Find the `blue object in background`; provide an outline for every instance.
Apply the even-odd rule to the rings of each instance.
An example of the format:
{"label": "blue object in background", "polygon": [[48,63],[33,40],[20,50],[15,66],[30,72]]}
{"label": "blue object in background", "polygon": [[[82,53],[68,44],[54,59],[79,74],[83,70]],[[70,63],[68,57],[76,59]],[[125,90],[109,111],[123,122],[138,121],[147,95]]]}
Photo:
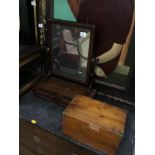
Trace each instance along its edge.
{"label": "blue object in background", "polygon": [[65,20],[70,21],[76,21],[76,18],[74,16],[68,3],[68,0],[54,0],[54,18],[57,19]]}

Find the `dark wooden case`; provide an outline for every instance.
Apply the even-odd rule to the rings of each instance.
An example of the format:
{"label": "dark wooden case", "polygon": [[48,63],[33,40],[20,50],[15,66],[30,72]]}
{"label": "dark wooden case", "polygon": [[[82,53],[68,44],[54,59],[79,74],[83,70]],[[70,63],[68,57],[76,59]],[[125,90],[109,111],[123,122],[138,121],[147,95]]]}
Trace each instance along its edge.
{"label": "dark wooden case", "polygon": [[33,91],[36,96],[49,100],[53,101],[58,104],[62,106],[67,106],[72,99],[77,95],[84,95],[92,97],[94,97],[95,93],[96,93],[95,90],[89,89],[88,87],[64,80],[59,78],[53,77],[52,77],[49,79],[44,81],[44,80],[38,84],[34,87]]}

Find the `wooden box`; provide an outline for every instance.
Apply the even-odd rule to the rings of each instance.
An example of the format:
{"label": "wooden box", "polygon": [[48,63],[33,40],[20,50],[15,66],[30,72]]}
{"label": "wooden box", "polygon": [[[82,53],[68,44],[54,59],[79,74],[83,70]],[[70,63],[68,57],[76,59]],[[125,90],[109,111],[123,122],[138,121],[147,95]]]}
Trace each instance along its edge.
{"label": "wooden box", "polygon": [[57,104],[64,106],[67,106],[73,98],[77,95],[84,95],[92,97],[95,95],[95,90],[90,90],[88,87],[74,83],[58,78],[54,77],[51,77],[51,78],[45,81],[43,81],[34,88],[33,91],[35,95],[43,98],[49,100],[53,101]]}
{"label": "wooden box", "polygon": [[63,133],[73,138],[94,148],[109,154],[115,154],[116,151],[122,138],[123,138],[126,119],[126,112],[119,108],[108,104],[103,102],[97,101],[85,96],[79,95],[74,98],[69,105],[65,110],[63,113]]}

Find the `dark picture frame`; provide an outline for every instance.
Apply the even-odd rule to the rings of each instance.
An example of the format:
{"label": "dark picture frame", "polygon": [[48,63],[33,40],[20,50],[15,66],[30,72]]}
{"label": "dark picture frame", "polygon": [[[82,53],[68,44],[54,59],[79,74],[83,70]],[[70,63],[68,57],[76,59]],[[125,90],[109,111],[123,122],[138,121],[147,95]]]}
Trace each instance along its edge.
{"label": "dark picture frame", "polygon": [[[54,77],[55,76],[68,80],[85,85],[89,85],[91,80],[90,81],[90,76],[93,74],[94,70],[93,52],[94,42],[95,30],[95,26],[93,25],[83,24],[75,22],[71,22],[60,20],[50,19],[47,21],[49,33],[48,36],[49,51],[50,63],[50,67],[51,73]],[[66,26],[70,27],[74,27],[78,29],[82,28],[83,29],[89,30],[90,34],[89,46],[88,53],[87,65],[86,74],[85,80],[83,82],[82,80],[67,76],[63,76],[59,74],[54,73],[53,66],[53,49],[51,40],[53,39],[52,36],[52,25]]]}
{"label": "dark picture frame", "polygon": [[[115,77],[111,79],[111,82],[104,80],[102,80],[97,77],[95,77],[94,83],[94,87],[97,91],[99,96],[103,96],[109,99],[112,99],[116,101],[127,105],[134,106],[135,106],[135,28],[134,26],[133,30],[130,43],[128,50],[127,56],[125,60],[125,65],[129,66],[130,68],[128,75],[115,76]],[[124,85],[122,85],[119,83],[116,84],[114,80],[116,80],[120,81],[124,79],[126,79]]]}

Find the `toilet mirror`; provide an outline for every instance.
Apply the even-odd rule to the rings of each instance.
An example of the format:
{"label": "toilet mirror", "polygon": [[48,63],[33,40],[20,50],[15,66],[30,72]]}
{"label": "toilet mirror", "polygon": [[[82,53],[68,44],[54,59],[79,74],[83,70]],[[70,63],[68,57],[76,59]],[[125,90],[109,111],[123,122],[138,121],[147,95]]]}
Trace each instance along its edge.
{"label": "toilet mirror", "polygon": [[53,75],[59,76],[63,78],[67,79],[81,83],[86,84],[89,82],[89,78],[91,70],[91,62],[93,46],[94,28],[94,26],[86,25],[81,24],[72,22],[68,22],[57,20],[51,20],[50,22],[49,20],[49,25],[50,33],[49,40],[51,59],[51,66]]}

